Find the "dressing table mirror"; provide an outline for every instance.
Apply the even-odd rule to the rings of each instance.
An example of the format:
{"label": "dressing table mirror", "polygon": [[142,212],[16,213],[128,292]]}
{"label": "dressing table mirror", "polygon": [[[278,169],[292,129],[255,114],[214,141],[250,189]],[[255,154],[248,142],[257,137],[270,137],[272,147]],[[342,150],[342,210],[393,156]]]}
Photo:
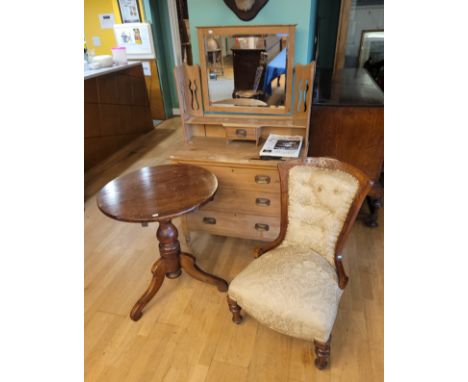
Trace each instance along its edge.
{"label": "dressing table mirror", "polygon": [[295,25],[273,25],[271,26],[254,26],[198,27],[199,56],[201,68],[204,107],[206,111],[218,112],[264,114],[286,114],[290,112],[293,68],[294,62],[294,41]]}

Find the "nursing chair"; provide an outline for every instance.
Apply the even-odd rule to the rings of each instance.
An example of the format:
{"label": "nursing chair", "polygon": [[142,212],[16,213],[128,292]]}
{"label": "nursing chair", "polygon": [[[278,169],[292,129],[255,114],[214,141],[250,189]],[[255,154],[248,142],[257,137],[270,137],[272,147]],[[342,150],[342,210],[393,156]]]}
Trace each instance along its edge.
{"label": "nursing chair", "polygon": [[306,158],[284,162],[278,165],[281,187],[281,227],[279,237],[265,247],[257,248],[254,252],[256,259],[237,275],[231,283],[228,292],[228,303],[233,322],[240,324],[243,318],[240,313],[242,308],[261,323],[278,332],[298,338],[313,341],[316,354],[315,365],[321,370],[329,365],[331,333],[335,320],[341,295],[348,281],[342,262],[342,252],[345,242],[365,197],[371,186],[371,182],[363,172],[352,166],[331,158]]}

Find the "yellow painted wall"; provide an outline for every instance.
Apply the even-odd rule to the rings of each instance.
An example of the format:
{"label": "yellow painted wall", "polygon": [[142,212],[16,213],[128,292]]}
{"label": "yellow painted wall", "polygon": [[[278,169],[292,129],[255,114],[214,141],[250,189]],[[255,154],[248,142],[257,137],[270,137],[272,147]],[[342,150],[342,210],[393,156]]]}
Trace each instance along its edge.
{"label": "yellow painted wall", "polygon": [[[98,14],[114,13],[115,23],[121,23],[121,19],[119,10],[117,0],[84,0],[84,29],[85,39],[88,49],[94,49],[96,54],[96,55],[107,54],[112,54],[111,48],[116,46],[116,43],[113,29],[101,29]],[[95,35],[101,38],[101,46],[94,46],[92,39]],[[145,19],[142,0],[139,0],[139,4],[142,20],[145,21]]]}

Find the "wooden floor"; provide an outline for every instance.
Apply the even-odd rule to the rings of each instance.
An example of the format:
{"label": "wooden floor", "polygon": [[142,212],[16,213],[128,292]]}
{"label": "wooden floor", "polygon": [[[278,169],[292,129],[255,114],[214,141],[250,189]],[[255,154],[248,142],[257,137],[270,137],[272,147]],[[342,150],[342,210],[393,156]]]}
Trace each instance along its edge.
{"label": "wooden floor", "polygon": [[[380,216],[380,226],[376,229],[368,229],[360,220],[356,223],[346,246],[347,266],[350,281],[344,292],[333,334],[330,370],[320,371],[313,366],[314,355],[310,343],[285,336],[264,327],[248,316],[240,326],[233,325],[227,306],[225,294],[184,274],[178,279],[166,280],[138,323],[131,321],[128,315],[133,305],[147,287],[150,279],[150,267],[158,256],[155,234],[156,224],[151,224],[147,227],[111,220],[98,211],[94,195],[106,182],[119,175],[142,167],[163,163],[173,150],[183,144],[179,118],[167,121],[120,152],[110,160],[85,174],[85,380],[89,382],[106,381],[180,381],[184,382],[205,381],[209,382],[276,381],[318,381],[375,382],[383,380],[383,210]],[[194,234],[191,250],[196,256],[201,267],[229,281],[252,260],[251,251],[258,242],[200,234]],[[181,236],[182,249],[187,248]]]}

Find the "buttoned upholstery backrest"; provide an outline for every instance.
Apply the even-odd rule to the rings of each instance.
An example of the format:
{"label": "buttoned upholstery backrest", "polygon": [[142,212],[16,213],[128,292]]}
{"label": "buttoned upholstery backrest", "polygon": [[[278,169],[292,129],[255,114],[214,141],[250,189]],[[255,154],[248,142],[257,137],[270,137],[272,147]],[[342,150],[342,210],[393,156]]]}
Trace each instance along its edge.
{"label": "buttoned upholstery backrest", "polygon": [[291,245],[308,248],[318,253],[334,266],[335,247],[353,202],[359,190],[359,181],[352,175],[342,170],[299,165],[291,168],[289,172],[288,189],[288,226],[283,245]]}

